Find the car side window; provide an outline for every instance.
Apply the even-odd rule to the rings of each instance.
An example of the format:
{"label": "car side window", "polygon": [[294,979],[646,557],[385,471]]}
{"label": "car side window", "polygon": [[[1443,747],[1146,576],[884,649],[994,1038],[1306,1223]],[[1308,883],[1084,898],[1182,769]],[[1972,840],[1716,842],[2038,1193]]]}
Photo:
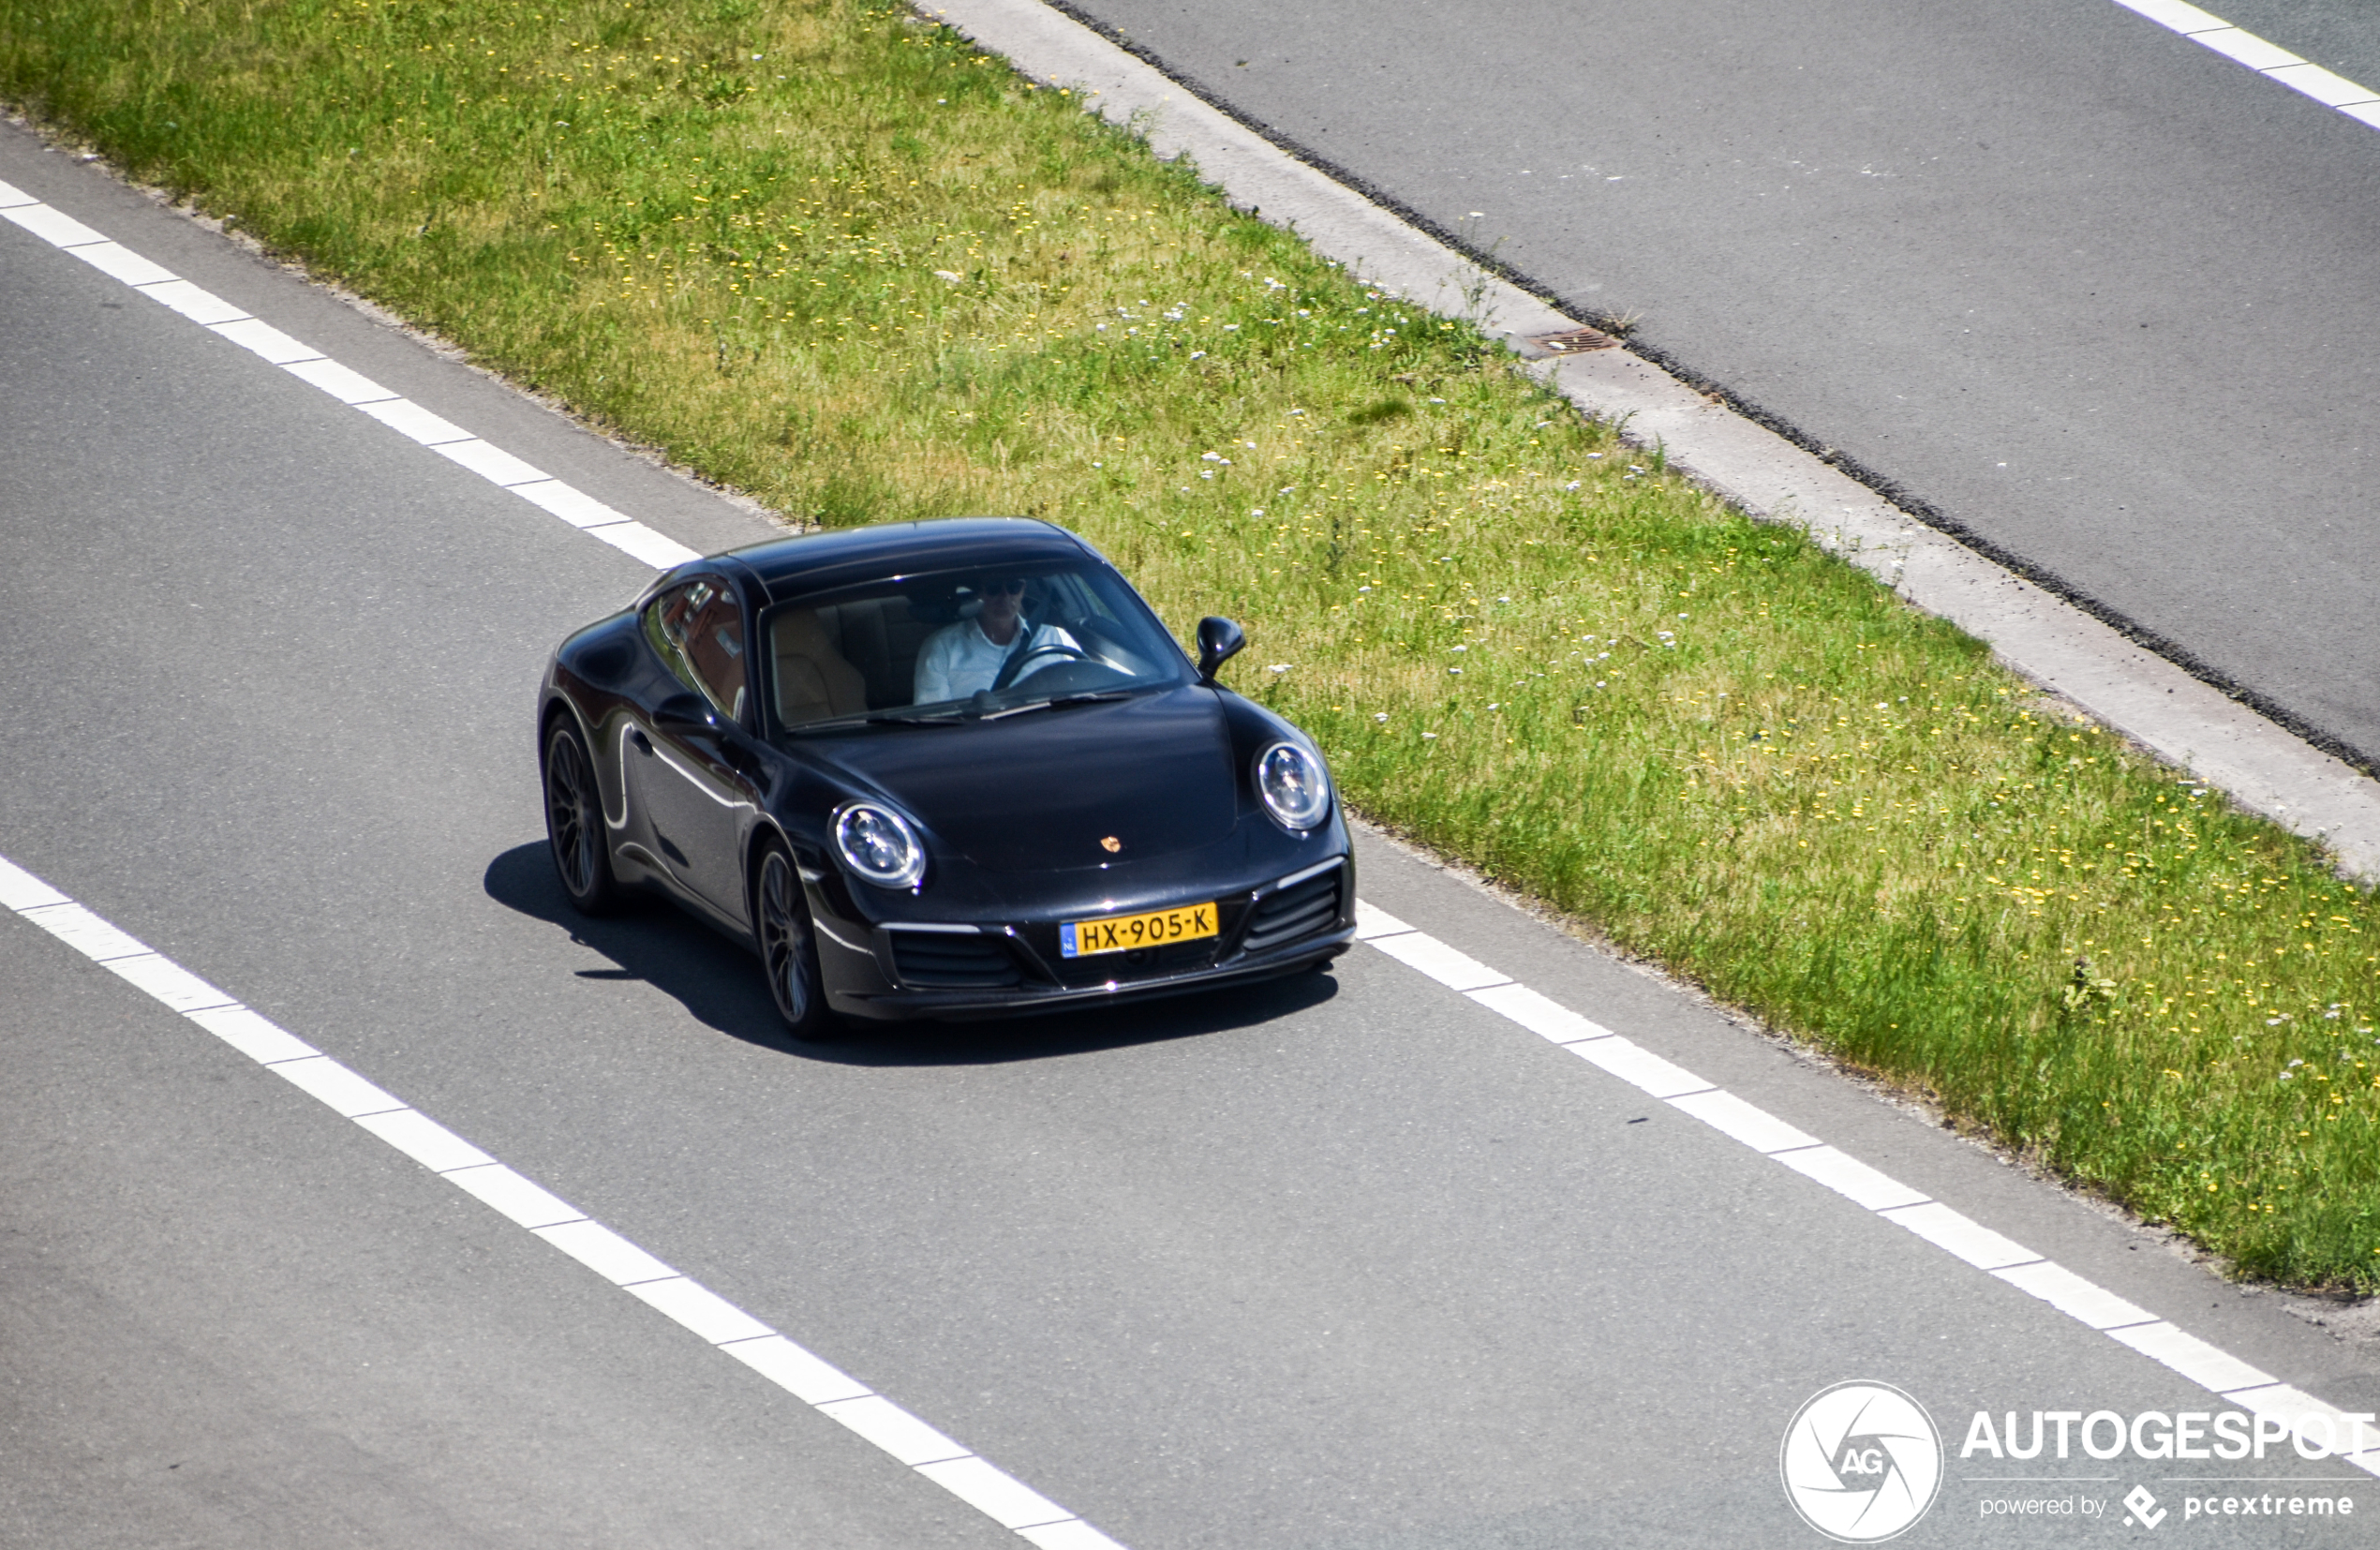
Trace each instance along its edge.
{"label": "car side window", "polygon": [[701,578],[665,592],[647,607],[644,626],[649,642],[674,676],[689,688],[703,694],[724,717],[741,721],[749,678],[740,609],[733,590],[714,578]]}

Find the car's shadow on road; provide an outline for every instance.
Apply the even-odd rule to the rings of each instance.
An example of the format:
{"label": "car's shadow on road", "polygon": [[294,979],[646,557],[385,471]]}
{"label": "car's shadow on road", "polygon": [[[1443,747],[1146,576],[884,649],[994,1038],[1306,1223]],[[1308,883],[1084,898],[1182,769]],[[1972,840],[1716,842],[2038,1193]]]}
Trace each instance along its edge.
{"label": "car's shadow on road", "polygon": [[578,914],[562,891],[543,842],[516,846],[493,858],[483,876],[485,893],[505,907],[554,926],[618,966],[612,970],[579,970],[580,978],[642,980],[676,999],[700,1022],[730,1036],[805,1059],[856,1066],[974,1065],[1045,1059],[1183,1038],[1273,1021],[1306,1010],[1334,997],[1337,984],[1328,974],[1305,974],[1199,994],[1087,1008],[1052,1015],[963,1022],[860,1023],[830,1043],[796,1041],[783,1031],[752,953],[659,900],[634,899],[615,915],[596,918]]}

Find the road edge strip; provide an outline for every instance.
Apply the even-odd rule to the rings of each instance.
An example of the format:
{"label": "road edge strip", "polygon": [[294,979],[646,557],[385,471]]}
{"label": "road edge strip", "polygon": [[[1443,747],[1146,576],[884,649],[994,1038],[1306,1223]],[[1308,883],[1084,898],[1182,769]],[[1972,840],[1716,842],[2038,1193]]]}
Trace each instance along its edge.
{"label": "road edge strip", "polygon": [[[1906,513],[1829,463],[1626,349],[1604,349],[1533,362],[1530,367],[1576,405],[1757,519],[1801,529],[1832,552],[1991,646],[2003,663],[2251,810],[2331,849],[2348,873],[2380,882],[2380,784],[2064,599]],[[1078,92],[1087,110],[1142,135],[1161,159],[1187,156],[1232,205],[1296,233],[1327,259],[1411,304],[1517,343],[1578,328],[1580,323],[1283,148],[1088,25],[1038,0],[921,0],[920,9],[1032,78]],[[2118,0],[2154,19],[2179,0]]]}

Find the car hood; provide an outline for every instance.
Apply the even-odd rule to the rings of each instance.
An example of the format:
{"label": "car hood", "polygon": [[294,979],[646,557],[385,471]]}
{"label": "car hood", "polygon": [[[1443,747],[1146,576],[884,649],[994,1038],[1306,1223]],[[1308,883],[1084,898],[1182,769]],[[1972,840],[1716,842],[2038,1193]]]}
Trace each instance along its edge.
{"label": "car hood", "polygon": [[987,722],[900,728],[840,741],[832,759],[896,802],[944,845],[989,871],[1071,870],[1155,857],[1215,842],[1232,832],[1239,796],[1228,729],[1215,693],[1201,687],[1185,687],[1115,702],[1053,708]]}

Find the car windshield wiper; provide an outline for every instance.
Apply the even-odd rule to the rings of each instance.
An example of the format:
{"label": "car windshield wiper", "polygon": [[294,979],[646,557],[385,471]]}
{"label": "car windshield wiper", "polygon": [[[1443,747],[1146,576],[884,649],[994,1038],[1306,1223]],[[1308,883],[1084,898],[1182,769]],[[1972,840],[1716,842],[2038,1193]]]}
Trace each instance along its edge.
{"label": "car windshield wiper", "polygon": [[906,707],[807,723],[786,729],[796,733],[840,731],[870,724],[948,725],[996,719],[1054,707],[1121,700],[1131,696],[1131,690],[1112,690],[1062,693],[990,709],[980,708],[974,701],[956,702],[939,709],[920,711]]}
{"label": "car windshield wiper", "polygon": [[807,723],[786,729],[797,733],[843,730],[870,724],[957,724],[962,718],[962,708],[954,708],[944,710],[921,713],[904,708]]}
{"label": "car windshield wiper", "polygon": [[1040,709],[1072,705],[1117,701],[1131,697],[1131,691],[1110,690],[1057,694],[983,713],[971,719],[989,721]]}

